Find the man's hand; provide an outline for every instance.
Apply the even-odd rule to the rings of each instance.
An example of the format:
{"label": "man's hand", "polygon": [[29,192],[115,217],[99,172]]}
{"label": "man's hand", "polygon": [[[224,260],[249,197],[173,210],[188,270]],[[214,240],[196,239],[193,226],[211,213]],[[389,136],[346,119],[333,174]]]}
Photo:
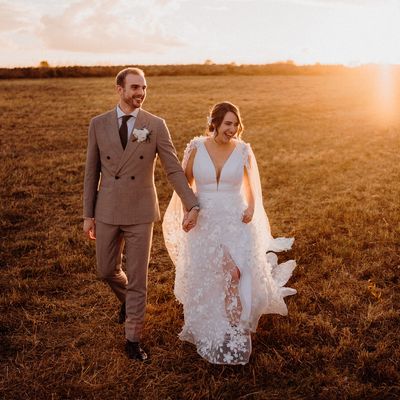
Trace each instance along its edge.
{"label": "man's hand", "polygon": [[193,209],[188,212],[185,212],[183,221],[182,226],[183,230],[186,232],[188,232],[196,226],[198,216],[199,212],[197,209]]}
{"label": "man's hand", "polygon": [[84,220],[83,229],[84,233],[88,236],[89,239],[94,240],[96,239],[95,226],[95,219],[93,218],[85,218]]}

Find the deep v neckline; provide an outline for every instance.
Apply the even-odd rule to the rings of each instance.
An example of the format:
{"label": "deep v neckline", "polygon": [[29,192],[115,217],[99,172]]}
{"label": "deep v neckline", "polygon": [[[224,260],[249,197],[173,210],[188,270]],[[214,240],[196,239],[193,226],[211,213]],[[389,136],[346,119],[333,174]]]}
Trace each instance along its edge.
{"label": "deep v neckline", "polygon": [[215,173],[215,177],[217,188],[218,189],[222,174],[224,168],[227,163],[230,159],[237,148],[237,144],[235,142],[235,146],[223,163],[219,173],[219,175],[215,164],[205,144],[205,141],[202,142],[204,143],[202,143],[209,159],[213,167]]}

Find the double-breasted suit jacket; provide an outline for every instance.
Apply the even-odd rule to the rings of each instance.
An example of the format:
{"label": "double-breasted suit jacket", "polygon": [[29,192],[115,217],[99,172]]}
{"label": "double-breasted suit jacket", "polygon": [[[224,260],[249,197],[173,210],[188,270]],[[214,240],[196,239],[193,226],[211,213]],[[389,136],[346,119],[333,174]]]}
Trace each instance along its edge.
{"label": "double-breasted suit jacket", "polygon": [[176,154],[169,132],[164,120],[140,108],[135,122],[134,129],[141,129],[146,128],[150,133],[146,141],[138,141],[132,133],[125,150],[121,146],[116,108],[92,119],[89,129],[87,155],[84,185],[84,217],[92,217],[101,222],[114,225],[128,225],[150,223],[160,219],[160,215],[156,190],[154,180],[154,171],[157,154],[159,156],[168,179],[181,199],[187,210],[197,204],[197,199],[189,187],[185,176]]}

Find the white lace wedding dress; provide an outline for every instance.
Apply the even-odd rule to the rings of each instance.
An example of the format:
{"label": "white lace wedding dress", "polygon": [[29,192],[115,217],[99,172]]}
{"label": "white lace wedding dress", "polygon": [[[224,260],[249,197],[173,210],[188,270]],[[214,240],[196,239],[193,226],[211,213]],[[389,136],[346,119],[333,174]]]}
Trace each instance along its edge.
{"label": "white lace wedding dress", "polygon": [[[163,223],[163,229],[166,246],[176,267],[175,290],[176,299],[184,305],[184,327],[179,337],[196,345],[198,353],[212,364],[244,364],[248,362],[251,352],[251,333],[256,330],[260,315],[268,313],[288,314],[283,297],[295,294],[296,290],[284,286],[290,277],[296,264],[293,260],[277,265],[277,258],[275,254],[266,252],[287,250],[291,247],[293,239],[280,238],[276,239],[272,238],[268,221],[263,206],[258,168],[254,155],[249,145],[240,140],[236,140],[236,146],[222,168],[219,181],[217,183],[215,167],[204,144],[206,137],[193,138],[186,148],[183,163],[185,168],[191,151],[196,148],[193,170],[195,181],[194,189],[197,195],[201,209],[196,227],[186,234],[182,229],[181,225],[183,214],[179,197],[174,193],[165,215]],[[241,221],[243,211],[247,208],[242,185],[245,167],[247,170],[255,198],[255,212],[251,223],[245,224]],[[234,280],[232,273],[238,267],[241,278]]]}

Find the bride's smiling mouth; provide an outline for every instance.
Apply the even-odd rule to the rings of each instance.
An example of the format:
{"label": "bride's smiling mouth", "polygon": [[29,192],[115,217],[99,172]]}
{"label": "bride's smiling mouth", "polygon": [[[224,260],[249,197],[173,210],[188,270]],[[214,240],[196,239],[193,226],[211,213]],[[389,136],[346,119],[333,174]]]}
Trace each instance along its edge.
{"label": "bride's smiling mouth", "polygon": [[231,139],[236,135],[234,134],[224,133],[225,137],[229,139]]}

